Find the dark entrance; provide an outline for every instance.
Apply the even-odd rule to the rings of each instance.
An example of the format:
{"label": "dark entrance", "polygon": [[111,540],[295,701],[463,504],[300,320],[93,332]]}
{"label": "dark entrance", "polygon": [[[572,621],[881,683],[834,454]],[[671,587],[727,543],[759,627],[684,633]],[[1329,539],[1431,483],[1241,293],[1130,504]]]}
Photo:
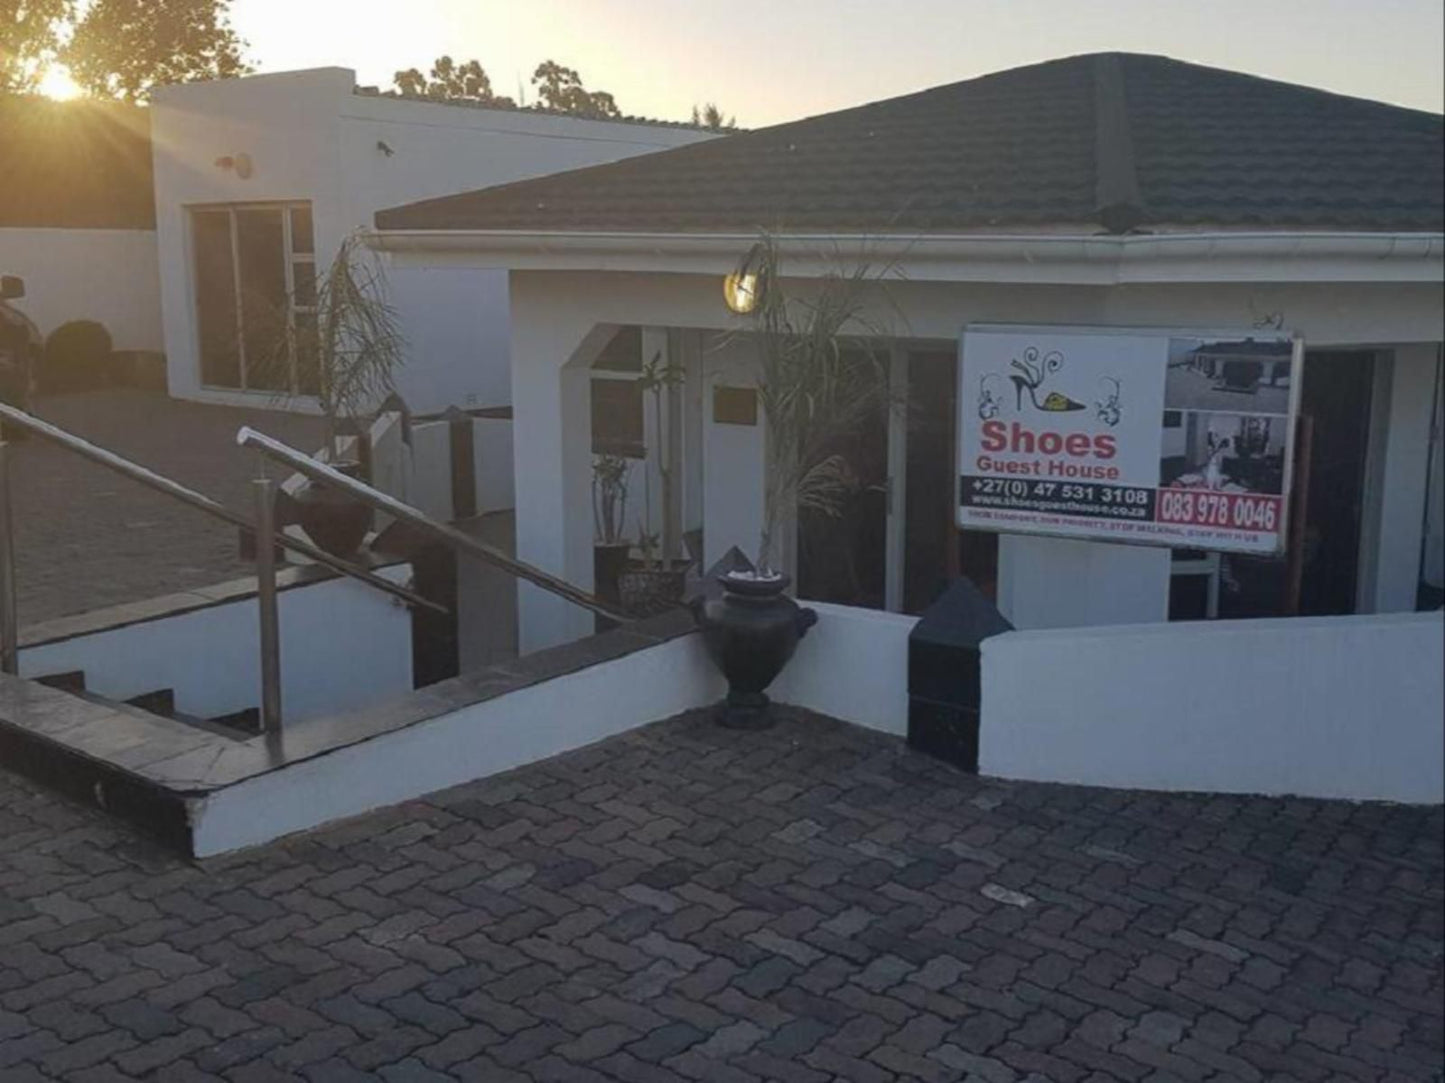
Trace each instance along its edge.
{"label": "dark entrance", "polygon": [[888,505],[888,441],[889,407],[885,396],[880,396],[877,410],[848,433],[839,435],[823,451],[823,457],[838,455],[851,475],[848,491],[835,515],[804,507],[798,508],[798,597],[808,600],[879,609],[885,608],[886,578],[886,540]]}

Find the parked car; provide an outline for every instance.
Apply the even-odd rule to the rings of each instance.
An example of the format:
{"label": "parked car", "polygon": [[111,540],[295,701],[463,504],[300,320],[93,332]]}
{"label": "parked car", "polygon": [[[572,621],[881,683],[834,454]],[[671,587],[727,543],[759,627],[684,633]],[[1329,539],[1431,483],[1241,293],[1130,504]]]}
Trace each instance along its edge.
{"label": "parked car", "polygon": [[21,311],[9,302],[23,298],[25,291],[23,279],[8,275],[0,277],[0,401],[29,410],[34,381],[45,342],[36,325]]}

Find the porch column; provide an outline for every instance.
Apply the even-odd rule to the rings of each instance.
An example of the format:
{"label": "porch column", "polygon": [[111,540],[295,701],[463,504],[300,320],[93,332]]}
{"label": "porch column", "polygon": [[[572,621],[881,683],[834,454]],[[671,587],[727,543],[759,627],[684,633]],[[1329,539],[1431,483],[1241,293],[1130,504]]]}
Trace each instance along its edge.
{"label": "porch column", "polygon": [[[562,303],[514,294],[512,308],[512,348],[513,434],[516,509],[517,556],[588,591],[593,589],[591,490],[590,362],[615,329],[597,326]],[[586,636],[594,629],[591,613],[523,581],[518,587],[518,650],[526,653]]]}
{"label": "porch column", "polygon": [[1441,346],[1432,342],[1395,346],[1387,380],[1383,381],[1388,398],[1374,414],[1384,422],[1379,437],[1383,460],[1379,473],[1379,492],[1367,495],[1366,508],[1379,514],[1374,524],[1366,524],[1365,537],[1375,539],[1362,554],[1360,612],[1407,612],[1415,610],[1427,492],[1427,470]]}

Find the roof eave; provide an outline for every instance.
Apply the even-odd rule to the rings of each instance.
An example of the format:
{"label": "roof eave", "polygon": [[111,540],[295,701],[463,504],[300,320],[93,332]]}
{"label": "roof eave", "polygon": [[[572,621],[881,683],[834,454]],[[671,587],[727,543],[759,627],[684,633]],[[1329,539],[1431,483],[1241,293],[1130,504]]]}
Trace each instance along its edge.
{"label": "roof eave", "polygon": [[[1032,233],[896,235],[786,234],[775,237],[790,274],[805,278],[859,262],[892,267],[901,278],[929,281],[1095,284],[1245,281],[1350,281],[1445,282],[1445,235],[1440,232],[1244,231],[1182,232],[1119,236],[1079,231],[1053,234]],[[522,270],[721,274],[733,269],[758,239],[757,233],[653,233],[637,232],[390,229],[370,232],[368,242],[403,265],[488,267]]]}

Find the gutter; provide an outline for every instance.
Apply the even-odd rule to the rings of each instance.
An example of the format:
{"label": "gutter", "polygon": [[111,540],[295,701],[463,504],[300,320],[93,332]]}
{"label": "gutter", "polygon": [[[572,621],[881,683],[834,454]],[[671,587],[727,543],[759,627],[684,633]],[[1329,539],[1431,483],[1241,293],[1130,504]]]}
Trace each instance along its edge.
{"label": "gutter", "polygon": [[[935,281],[1050,282],[1109,285],[1133,282],[1264,281],[1445,281],[1445,233],[1302,232],[1223,232],[1111,235],[1095,233],[912,235],[785,234],[775,237],[791,273],[804,278],[861,261],[895,267],[899,277]],[[418,230],[375,230],[365,236],[370,247],[393,255],[401,266],[470,266],[530,270],[572,270],[723,274],[733,269],[758,239],[757,233],[652,233],[580,231]]]}

